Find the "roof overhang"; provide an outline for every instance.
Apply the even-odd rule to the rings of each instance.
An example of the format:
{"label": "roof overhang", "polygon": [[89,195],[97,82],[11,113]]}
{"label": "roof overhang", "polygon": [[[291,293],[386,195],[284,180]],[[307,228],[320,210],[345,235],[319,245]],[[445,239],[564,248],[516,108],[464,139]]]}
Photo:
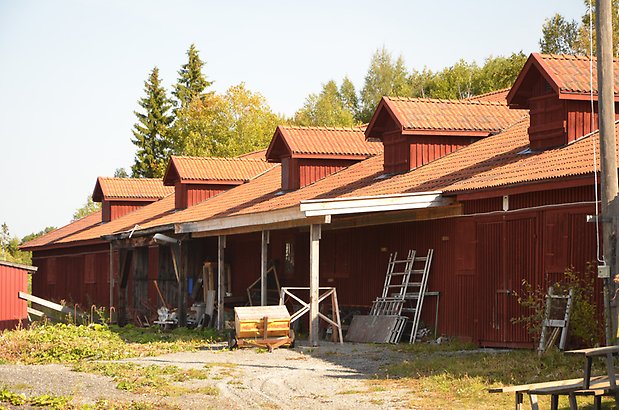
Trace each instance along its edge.
{"label": "roof overhang", "polygon": [[382,128],[379,122],[379,118],[386,116],[392,120],[395,125],[395,127],[401,131],[403,128],[402,122],[395,113],[389,102],[388,98],[382,97],[365,131],[366,139],[371,138],[376,138],[382,141],[383,134],[386,130]]}
{"label": "roof overhang", "polygon": [[202,221],[175,224],[175,233],[180,234],[190,233],[194,237],[200,237],[255,232],[263,230],[282,229],[319,224],[330,224],[332,215],[343,215],[375,213],[398,210],[411,210],[454,205],[454,198],[443,197],[440,191],[429,192],[329,199],[309,200],[303,201],[298,205],[283,209],[250,214],[234,215],[210,219]]}
{"label": "roof overhang", "polygon": [[24,270],[30,273],[35,273],[38,269],[38,267],[27,265],[12,262],[4,261],[0,261],[0,265],[14,268]]}
{"label": "roof overhang", "polygon": [[447,198],[442,196],[440,191],[428,192],[409,194],[398,194],[375,196],[341,198],[321,200],[307,200],[301,202],[300,209],[306,216],[335,215],[375,212],[425,208],[451,205],[453,202],[453,198]]}

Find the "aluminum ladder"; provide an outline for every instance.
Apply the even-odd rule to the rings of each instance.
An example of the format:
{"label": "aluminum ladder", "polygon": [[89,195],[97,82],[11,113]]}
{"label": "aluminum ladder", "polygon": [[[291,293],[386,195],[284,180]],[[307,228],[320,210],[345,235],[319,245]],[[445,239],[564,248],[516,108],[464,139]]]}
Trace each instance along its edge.
{"label": "aluminum ladder", "polygon": [[373,302],[370,312],[370,316],[390,316],[395,317],[395,321],[394,326],[391,330],[387,341],[390,343],[399,343],[408,318],[402,315],[402,309],[403,309],[415,258],[416,250],[409,250],[406,259],[397,260],[397,252],[392,253],[389,258],[385,280],[382,295]]}
{"label": "aluminum ladder", "polygon": [[415,343],[419,326],[423,304],[427,287],[428,278],[433,256],[433,249],[429,249],[427,255],[423,257],[415,257],[413,264],[417,266],[423,263],[423,266],[415,269],[412,265],[411,267],[410,278],[407,288],[411,289],[411,291],[405,294],[405,299],[411,303],[412,307],[402,308],[400,311],[412,314],[412,326],[409,341],[411,343]]}

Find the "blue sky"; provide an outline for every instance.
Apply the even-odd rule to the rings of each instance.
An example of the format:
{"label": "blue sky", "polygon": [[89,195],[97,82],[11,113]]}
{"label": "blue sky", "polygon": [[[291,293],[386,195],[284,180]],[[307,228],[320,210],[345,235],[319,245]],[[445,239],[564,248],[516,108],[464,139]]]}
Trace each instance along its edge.
{"label": "blue sky", "polygon": [[0,0],[0,223],[7,222],[12,234],[20,237],[48,226],[63,226],[91,192],[98,176],[112,176],[116,168],[131,166],[134,154],[131,131],[145,79],[154,65],[159,66],[166,88],[176,81],[178,68],[186,61],[185,51],[194,42],[206,63],[204,71],[218,93],[240,82],[265,96],[274,111],[290,115],[302,105],[306,96],[331,79],[339,81],[347,74],[360,89],[372,53],[383,45],[396,56],[402,54],[409,68],[437,70],[455,63],[459,58],[482,63],[485,57],[537,51],[543,20],[557,12],[577,20],[586,11],[583,0],[455,1],[266,1],[59,0],[55,1]]}

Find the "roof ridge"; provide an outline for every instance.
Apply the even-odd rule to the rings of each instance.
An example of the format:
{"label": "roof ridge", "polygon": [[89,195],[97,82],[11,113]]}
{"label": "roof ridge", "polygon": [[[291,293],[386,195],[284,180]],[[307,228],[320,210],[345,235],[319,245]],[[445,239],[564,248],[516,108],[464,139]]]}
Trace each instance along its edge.
{"label": "roof ridge", "polygon": [[[539,57],[543,59],[566,60],[576,60],[587,61],[592,60],[596,61],[598,57],[594,56],[582,55],[562,54],[546,54],[538,53]],[[619,62],[619,57],[613,57],[613,62]]]}
{"label": "roof ridge", "polygon": [[146,178],[126,177],[112,177],[100,176],[97,178],[107,180],[128,181],[128,180],[132,181],[162,181],[162,178]]}
{"label": "roof ridge", "polygon": [[[431,98],[409,97],[395,97],[385,96],[384,98],[388,99],[392,101],[412,102],[429,103],[444,103],[464,105],[479,105],[496,106],[500,106],[507,107],[507,104],[503,103],[499,101],[484,101],[464,99],[447,99]],[[479,97],[478,95],[473,97]]]}
{"label": "roof ridge", "polygon": [[219,160],[228,161],[251,162],[266,162],[262,159],[256,158],[231,157],[222,157],[200,156],[182,156],[172,155],[173,158],[184,159],[194,160],[221,161]]}
{"label": "roof ridge", "polygon": [[291,129],[314,130],[318,130],[341,131],[358,132],[361,130],[357,128],[362,126],[350,127],[340,127],[318,126],[310,126],[288,125],[279,125],[280,128],[285,129]]}

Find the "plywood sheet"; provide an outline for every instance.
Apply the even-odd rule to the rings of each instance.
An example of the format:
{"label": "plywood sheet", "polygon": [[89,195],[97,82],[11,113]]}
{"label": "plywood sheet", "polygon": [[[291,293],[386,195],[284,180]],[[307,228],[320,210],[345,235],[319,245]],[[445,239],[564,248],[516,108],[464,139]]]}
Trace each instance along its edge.
{"label": "plywood sheet", "polygon": [[371,343],[389,343],[391,335],[398,323],[399,316],[381,316],[355,315],[350,325],[344,341],[352,342]]}

